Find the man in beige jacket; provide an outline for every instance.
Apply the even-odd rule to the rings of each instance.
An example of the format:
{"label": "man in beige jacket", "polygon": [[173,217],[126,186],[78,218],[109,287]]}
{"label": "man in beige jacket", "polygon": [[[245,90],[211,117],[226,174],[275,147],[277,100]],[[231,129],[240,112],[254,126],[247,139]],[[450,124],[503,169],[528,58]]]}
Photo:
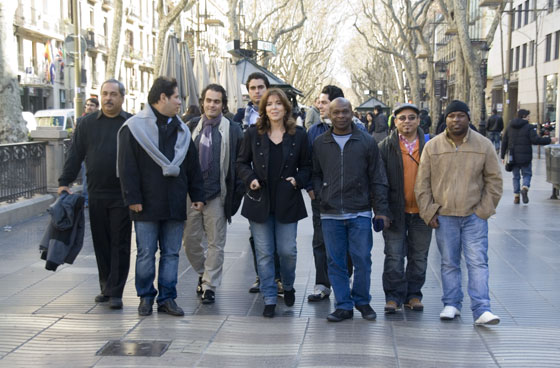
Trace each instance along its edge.
{"label": "man in beige jacket", "polygon": [[440,314],[441,320],[451,320],[460,314],[463,296],[461,288],[461,271],[460,264],[462,251],[466,261],[468,273],[468,292],[471,299],[471,308],[476,325],[499,323],[500,319],[491,312],[488,283],[488,226],[487,219],[494,213],[502,194],[502,182],[501,171],[494,147],[488,139],[469,128],[470,116],[469,108],[464,102],[455,100],[449,104],[444,114],[447,126],[446,130],[427,143],[421,158],[415,189],[416,197],[421,217],[429,226],[436,229],[436,238],[441,257],[441,270],[444,308]]}

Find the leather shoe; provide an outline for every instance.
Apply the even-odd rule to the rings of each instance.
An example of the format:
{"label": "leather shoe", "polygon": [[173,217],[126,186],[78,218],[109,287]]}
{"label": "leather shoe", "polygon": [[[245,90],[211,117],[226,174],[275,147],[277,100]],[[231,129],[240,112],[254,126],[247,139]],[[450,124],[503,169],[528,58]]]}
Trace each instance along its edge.
{"label": "leather shoe", "polygon": [[364,304],[366,305],[356,306],[356,308],[361,314],[363,319],[369,320],[372,321],[376,319],[376,313],[373,309],[369,304]]}
{"label": "leather shoe", "polygon": [[100,294],[96,296],[94,300],[95,300],[96,303],[104,303],[109,301],[109,296],[106,296],[102,294]]}
{"label": "leather shoe", "polygon": [[420,300],[419,298],[413,298],[408,301],[408,303],[404,305],[414,311],[423,311],[424,307],[424,306]]}
{"label": "leather shoe", "polygon": [[145,297],[140,299],[140,303],[138,309],[138,314],[141,316],[147,316],[151,315],[153,310],[152,307],[153,303],[153,299],[151,298]]}
{"label": "leather shoe", "polygon": [[184,316],[184,311],[176,304],[175,300],[171,299],[168,299],[158,305],[158,312],[161,312],[166,313],[173,316]]}
{"label": "leather shoe", "polygon": [[295,290],[293,287],[292,290],[284,290],[284,302],[286,306],[290,307],[294,305],[295,301]]}
{"label": "leather shoe", "polygon": [[330,294],[331,293],[326,293],[325,291],[321,290],[314,290],[317,291],[313,294],[309,294],[308,297],[308,302],[318,302],[329,298]]}
{"label": "leather shoe", "polygon": [[272,318],[274,317],[275,313],[275,309],[276,305],[275,304],[271,304],[269,305],[265,305],[265,307],[263,313],[263,317]]}
{"label": "leather shoe", "polygon": [[215,294],[213,290],[207,289],[202,296],[202,303],[205,304],[213,304],[215,301]]}
{"label": "leather shoe", "polygon": [[327,320],[331,322],[338,322],[342,321],[346,319],[352,319],[353,317],[353,311],[351,310],[336,309],[335,311],[327,316]]}
{"label": "leather shoe", "polygon": [[109,307],[112,309],[122,309],[123,305],[122,298],[118,297],[110,297],[109,300]]}

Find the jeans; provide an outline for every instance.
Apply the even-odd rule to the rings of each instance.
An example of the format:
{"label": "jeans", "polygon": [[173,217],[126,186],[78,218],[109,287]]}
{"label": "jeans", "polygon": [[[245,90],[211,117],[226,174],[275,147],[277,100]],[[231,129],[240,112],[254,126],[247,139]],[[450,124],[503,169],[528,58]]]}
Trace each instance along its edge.
{"label": "jeans", "polygon": [[519,194],[521,189],[520,184],[521,174],[523,177],[523,186],[529,188],[530,186],[532,174],[532,163],[529,163],[525,165],[514,165],[512,171],[513,177],[512,182],[513,180],[513,188],[514,194]]}
{"label": "jeans", "polygon": [[[335,296],[335,309],[352,310],[354,306],[362,306],[370,303],[371,297],[370,292],[371,262],[371,253],[373,242],[371,218],[361,216],[353,219],[343,220],[322,219],[322,225],[323,235],[327,251],[328,263],[328,274]],[[354,279],[351,291],[350,289],[347,257],[348,252],[354,265]]]}
{"label": "jeans", "polygon": [[297,249],[296,245],[297,227],[297,222],[289,223],[281,223],[276,220],[274,215],[269,215],[268,221],[261,223],[250,221],[250,226],[254,241],[257,260],[258,273],[260,280],[260,291],[263,296],[265,305],[275,305],[277,298],[277,285],[275,281],[275,272],[274,253],[277,252],[279,257],[281,277],[284,289],[288,291],[292,290],[295,279],[295,271],[297,259]]}
{"label": "jeans", "polygon": [[[404,213],[404,222],[400,224],[393,223],[390,228],[383,232],[385,243],[384,254],[385,252],[384,269],[382,278],[386,301],[393,301],[400,305],[414,298],[422,299],[422,294],[421,289],[424,284],[426,275],[428,253],[432,236],[432,229],[425,224],[418,214],[414,214]],[[405,257],[407,261],[405,270]]]}
{"label": "jeans", "polygon": [[[135,221],[136,240],[137,244],[136,275],[136,285],[137,295],[142,298],[157,298],[158,305],[169,299],[174,299],[178,296],[176,290],[179,256],[184,226],[184,221],[162,220],[164,221]],[[158,285],[159,295],[153,284],[155,277],[155,255],[159,246],[160,251]]]}
{"label": "jeans", "polygon": [[462,279],[461,272],[461,252],[463,253],[467,267],[468,275],[468,293],[471,299],[471,309],[475,320],[486,311],[490,311],[490,305],[488,281],[489,276],[488,265],[488,222],[480,218],[475,214],[466,217],[446,216],[438,215],[439,226],[436,230],[436,238],[441,257],[441,272],[443,291],[442,303],[446,306],[453,306],[460,310],[462,305],[463,294],[461,284]]}
{"label": "jeans", "polygon": [[488,137],[492,142],[494,145],[496,151],[499,151],[500,149],[501,137],[501,132],[497,131],[488,131]]}

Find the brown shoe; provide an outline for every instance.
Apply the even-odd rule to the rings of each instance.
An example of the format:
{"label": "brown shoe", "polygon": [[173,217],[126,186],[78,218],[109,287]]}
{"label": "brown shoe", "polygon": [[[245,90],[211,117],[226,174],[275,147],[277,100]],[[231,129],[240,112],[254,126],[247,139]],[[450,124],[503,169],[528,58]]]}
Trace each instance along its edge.
{"label": "brown shoe", "polygon": [[513,203],[516,204],[520,204],[520,199],[519,195],[515,195],[514,198],[514,199]]}
{"label": "brown shoe", "polygon": [[413,298],[408,301],[408,303],[404,305],[414,311],[423,311],[424,307],[419,298]]}
{"label": "brown shoe", "polygon": [[397,305],[398,304],[394,301],[388,301],[385,305],[384,310],[385,314],[393,314],[402,309],[401,308],[401,307]]}

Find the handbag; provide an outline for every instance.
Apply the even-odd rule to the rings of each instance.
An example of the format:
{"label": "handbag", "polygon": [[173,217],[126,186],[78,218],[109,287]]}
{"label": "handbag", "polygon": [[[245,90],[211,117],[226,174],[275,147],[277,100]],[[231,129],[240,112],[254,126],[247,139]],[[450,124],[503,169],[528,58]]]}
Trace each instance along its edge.
{"label": "handbag", "polygon": [[513,155],[513,144],[511,136],[510,138],[509,136],[508,149],[505,164],[505,169],[507,172],[511,172],[513,169],[514,164]]}

